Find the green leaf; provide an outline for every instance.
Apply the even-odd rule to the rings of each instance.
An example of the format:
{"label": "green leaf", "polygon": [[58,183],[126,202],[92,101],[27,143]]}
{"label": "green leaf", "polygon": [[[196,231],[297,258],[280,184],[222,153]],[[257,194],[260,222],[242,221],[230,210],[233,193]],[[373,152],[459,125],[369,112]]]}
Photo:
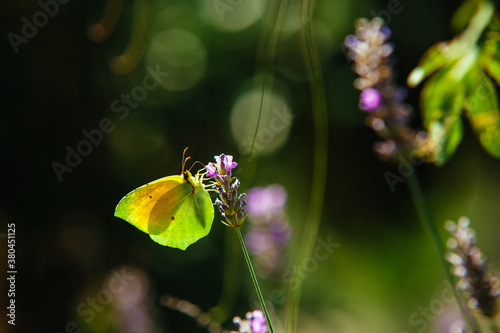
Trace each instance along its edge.
{"label": "green leaf", "polygon": [[430,47],[424,54],[419,62],[418,66],[411,72],[407,80],[408,87],[413,87],[417,85],[434,72],[443,67],[454,64],[455,67],[453,75],[456,81],[460,80],[477,60],[478,52],[476,44],[491,20],[494,11],[494,7],[492,3],[482,1],[477,4],[477,9],[473,16],[469,20],[467,28],[459,35],[452,40],[447,42],[439,42]]}
{"label": "green leaf", "polygon": [[447,125],[439,122],[432,122],[428,130],[430,139],[434,142],[436,146],[433,152],[435,158],[434,162],[436,166],[442,166],[451,158],[462,139],[463,135],[463,126],[460,119],[452,119],[450,118]]}
{"label": "green leaf", "polygon": [[462,110],[462,105],[465,98],[465,88],[459,81],[458,83],[452,78],[450,66],[440,71],[429,79],[426,83],[421,94],[422,116],[425,127],[429,133],[429,137],[432,143],[435,164],[440,166],[446,163],[455,151],[463,136],[463,132],[462,123],[460,117]]}
{"label": "green leaf", "polygon": [[424,54],[420,60],[417,67],[409,74],[407,81],[408,87],[414,87],[421,83],[423,80],[440,68],[446,65],[450,60],[442,53],[447,47],[447,42],[440,42],[431,46]]}
{"label": "green leaf", "polygon": [[500,158],[500,117],[497,94],[494,85],[488,76],[478,67],[475,71],[471,71],[466,77],[468,92],[468,96],[464,104],[465,110],[470,122],[484,149],[490,154],[496,158]]}
{"label": "green leaf", "polygon": [[462,3],[454,13],[450,22],[450,27],[456,32],[462,31],[466,27],[473,15],[476,10],[477,6],[477,0],[467,0]]}
{"label": "green leaf", "polygon": [[464,52],[464,53],[453,65],[450,71],[451,78],[456,82],[461,81],[464,77],[471,69],[471,68],[475,66],[477,62],[479,51],[477,47],[473,47]]}
{"label": "green leaf", "polygon": [[492,40],[487,40],[484,45],[479,58],[479,62],[482,68],[498,83],[500,83],[500,63],[498,59],[500,58],[500,43]]}
{"label": "green leaf", "polygon": [[484,66],[489,75],[498,83],[500,83],[500,62],[496,60],[492,59],[490,61],[489,60],[485,66]]}

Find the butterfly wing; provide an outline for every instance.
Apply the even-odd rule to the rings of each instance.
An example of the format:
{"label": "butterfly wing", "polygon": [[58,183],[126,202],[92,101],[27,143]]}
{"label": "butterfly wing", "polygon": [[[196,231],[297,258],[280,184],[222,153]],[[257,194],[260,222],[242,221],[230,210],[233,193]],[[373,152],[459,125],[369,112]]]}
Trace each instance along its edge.
{"label": "butterfly wing", "polygon": [[181,204],[188,196],[193,189],[181,176],[177,175],[159,179],[144,185],[132,191],[123,198],[118,204],[115,210],[115,216],[120,218],[130,223],[142,231],[149,234],[160,234],[167,228],[170,221],[170,215],[175,214]]}
{"label": "butterfly wing", "polygon": [[149,235],[156,242],[162,245],[179,248],[183,250],[199,239],[207,235],[210,230],[213,219],[213,208],[210,197],[202,185],[198,185],[193,188],[182,176],[176,175],[159,179],[135,189],[124,197],[118,204],[115,210],[115,216],[123,219]]}
{"label": "butterfly wing", "polygon": [[207,191],[203,189],[190,193],[180,204],[176,213],[172,215],[169,227],[164,230],[161,234],[150,234],[150,237],[156,242],[160,244],[178,248],[184,250],[191,244],[195,242],[201,238],[206,236],[210,231],[214,217],[214,211],[211,199]]}

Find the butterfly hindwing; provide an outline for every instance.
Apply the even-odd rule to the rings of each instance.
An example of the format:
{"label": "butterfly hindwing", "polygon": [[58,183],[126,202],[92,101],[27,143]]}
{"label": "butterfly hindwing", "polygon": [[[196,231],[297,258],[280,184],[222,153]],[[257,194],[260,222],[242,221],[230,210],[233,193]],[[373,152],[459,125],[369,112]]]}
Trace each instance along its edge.
{"label": "butterfly hindwing", "polygon": [[161,234],[150,234],[150,237],[157,243],[184,249],[188,246],[209,233],[214,216],[214,209],[210,197],[207,192],[195,189],[195,194],[191,193],[180,205],[176,214],[174,214],[168,228]]}
{"label": "butterfly hindwing", "polygon": [[186,172],[183,176],[177,175],[162,178],[137,188],[125,196],[118,204],[115,210],[115,216],[123,219],[149,235],[156,243],[185,250],[188,246],[209,233],[213,221],[214,211],[210,197],[201,181]]}

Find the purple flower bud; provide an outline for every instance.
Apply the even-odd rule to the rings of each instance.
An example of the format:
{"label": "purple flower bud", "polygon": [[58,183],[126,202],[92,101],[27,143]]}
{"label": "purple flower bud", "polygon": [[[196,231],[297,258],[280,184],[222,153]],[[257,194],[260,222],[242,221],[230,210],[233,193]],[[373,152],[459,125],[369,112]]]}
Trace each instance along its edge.
{"label": "purple flower bud", "polygon": [[240,185],[240,182],[237,178],[234,183],[231,186],[231,190],[234,191],[232,190],[236,190],[238,189]]}
{"label": "purple flower bud", "polygon": [[215,166],[215,165],[210,162],[205,167],[207,171],[207,176],[210,177],[215,177],[217,174],[217,170]]}
{"label": "purple flower bud", "polygon": [[384,39],[384,41],[388,39],[389,39],[390,35],[391,35],[391,31],[389,27],[385,26],[383,26],[382,28],[381,26],[380,32],[382,35]]}
{"label": "purple flower bud", "polygon": [[246,209],[240,209],[237,214],[236,217],[239,226],[240,225],[245,221],[245,220],[247,216],[247,212]]}
{"label": "purple flower bud", "polygon": [[237,162],[233,162],[233,156],[229,155],[222,154],[218,156],[214,156],[215,159],[217,163],[217,167],[220,174],[225,176],[227,172],[229,172],[237,166]]}
{"label": "purple flower bud", "polygon": [[233,162],[233,156],[231,155],[226,155],[222,154],[221,157],[221,159],[223,155],[223,160],[226,167],[226,170],[230,171],[230,170],[234,169],[237,165],[237,163],[235,162]]}
{"label": "purple flower bud", "polygon": [[356,36],[352,35],[348,35],[345,39],[344,43],[345,43],[346,46],[352,49],[354,49],[357,45],[359,42],[358,38]]}
{"label": "purple flower bud", "polygon": [[240,195],[239,199],[238,197],[238,202],[240,202],[240,207],[243,208],[247,209],[248,205],[248,203],[244,200],[241,199],[247,196],[245,195]]}
{"label": "purple flower bud", "polygon": [[380,92],[377,90],[372,88],[368,88],[368,89],[363,90],[361,94],[360,95],[360,108],[367,111],[373,111],[380,107],[382,100]]}
{"label": "purple flower bud", "polygon": [[237,180],[232,184],[229,193],[228,191],[228,196],[229,200],[232,200],[232,198],[237,198],[238,196],[238,190],[237,192],[239,185],[240,185],[239,180],[235,179]]}

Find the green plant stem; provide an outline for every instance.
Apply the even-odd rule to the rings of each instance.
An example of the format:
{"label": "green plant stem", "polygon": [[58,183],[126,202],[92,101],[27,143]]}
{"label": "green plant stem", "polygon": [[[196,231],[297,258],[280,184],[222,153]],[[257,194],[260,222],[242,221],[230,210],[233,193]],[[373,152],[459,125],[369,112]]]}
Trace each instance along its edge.
{"label": "green plant stem", "polygon": [[328,117],[320,62],[314,36],[313,23],[314,0],[301,0],[301,47],[308,76],[308,81],[311,95],[314,135],[313,168],[309,208],[306,223],[304,227],[302,239],[293,271],[293,284],[289,287],[285,313],[285,332],[292,333],[297,332],[297,323],[301,294],[304,280],[298,273],[297,269],[302,266],[307,258],[311,256],[319,229],[323,207],[327,173],[328,139]]}
{"label": "green plant stem", "polygon": [[[424,226],[430,233],[439,255],[441,265],[445,273],[446,278],[451,285],[454,286],[455,282],[451,273],[449,265],[445,259],[445,248],[442,242],[435,224],[431,215],[416,174],[414,170],[408,178],[408,182],[413,202],[418,213],[421,221]],[[479,327],[475,319],[468,309],[464,305],[455,288],[451,288],[457,303],[464,318],[471,330],[476,333],[479,332]]]}
{"label": "green plant stem", "polygon": [[244,256],[250,272],[251,277],[261,305],[263,311],[266,318],[267,323],[270,330],[270,333],[274,333],[274,331],[268,312],[265,302],[256,277],[251,261],[242,236],[239,228],[235,228],[238,235],[243,252]]}
{"label": "green plant stem", "polygon": [[[219,322],[225,322],[233,311],[241,285],[241,255],[235,249],[237,246],[237,241],[232,237],[225,237],[224,267],[223,288],[218,304],[209,310],[210,315]],[[227,236],[231,232],[230,228],[226,228]]]}

